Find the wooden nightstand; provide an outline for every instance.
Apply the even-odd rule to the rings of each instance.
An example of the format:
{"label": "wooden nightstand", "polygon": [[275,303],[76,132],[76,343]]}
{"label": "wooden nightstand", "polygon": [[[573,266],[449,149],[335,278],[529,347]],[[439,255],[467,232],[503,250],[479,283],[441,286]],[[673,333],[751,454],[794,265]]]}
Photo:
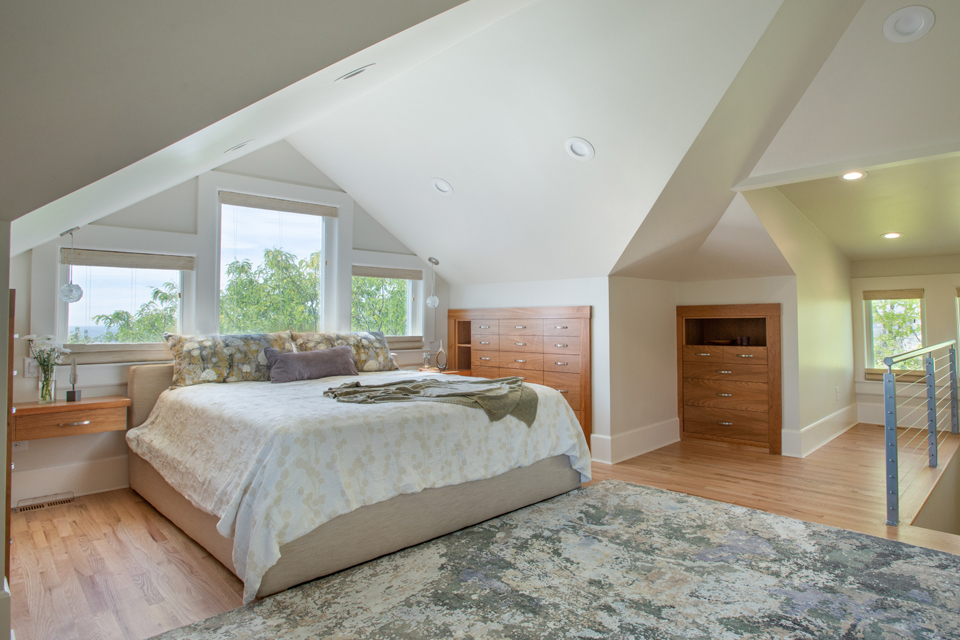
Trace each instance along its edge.
{"label": "wooden nightstand", "polygon": [[13,441],[21,441],[100,432],[125,430],[127,426],[127,409],[130,405],[130,399],[122,396],[108,396],[85,399],[77,402],[68,402],[61,400],[46,405],[35,402],[15,403],[11,417],[13,422]]}

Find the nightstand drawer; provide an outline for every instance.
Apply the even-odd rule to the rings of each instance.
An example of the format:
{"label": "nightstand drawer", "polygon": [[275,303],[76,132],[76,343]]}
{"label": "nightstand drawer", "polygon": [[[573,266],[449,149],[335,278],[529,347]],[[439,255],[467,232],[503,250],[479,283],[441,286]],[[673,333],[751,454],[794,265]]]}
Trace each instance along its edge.
{"label": "nightstand drawer", "polygon": [[543,319],[521,319],[517,320],[499,320],[499,332],[501,336],[512,335],[542,335],[543,331]]}
{"label": "nightstand drawer", "polygon": [[127,425],[127,407],[107,408],[65,411],[16,416],[14,441],[20,441],[110,431],[125,430]]}

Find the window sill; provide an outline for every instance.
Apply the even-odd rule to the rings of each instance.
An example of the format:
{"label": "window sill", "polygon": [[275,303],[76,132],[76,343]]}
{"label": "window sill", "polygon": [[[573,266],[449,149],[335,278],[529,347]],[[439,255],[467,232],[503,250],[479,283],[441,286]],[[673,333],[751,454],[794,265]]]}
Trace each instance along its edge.
{"label": "window sill", "polygon": [[[913,370],[894,370],[896,374],[896,383],[911,383],[924,379],[926,375],[925,371]],[[866,369],[864,379],[867,381],[883,381],[883,375],[888,371],[885,369]]]}
{"label": "window sill", "polygon": [[166,344],[162,342],[158,343],[128,344],[113,344],[109,343],[93,344],[64,344],[66,348],[70,349],[71,353],[65,357],[61,364],[69,364],[72,359],[76,359],[77,364],[117,364],[147,362],[171,362],[173,358]]}

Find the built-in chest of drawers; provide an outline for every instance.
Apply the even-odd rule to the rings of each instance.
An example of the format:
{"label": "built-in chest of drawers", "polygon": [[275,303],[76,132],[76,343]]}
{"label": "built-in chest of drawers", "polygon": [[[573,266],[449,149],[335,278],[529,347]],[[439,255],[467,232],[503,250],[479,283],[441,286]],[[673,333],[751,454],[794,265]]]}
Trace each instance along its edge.
{"label": "built-in chest of drawers", "polygon": [[545,385],[559,390],[568,401],[583,429],[589,444],[591,431],[590,319],[591,308],[587,306],[495,309],[462,309],[448,311],[448,338],[454,346],[450,355],[450,369],[470,370],[471,376],[491,378],[518,376],[528,382]]}
{"label": "built-in chest of drawers", "polygon": [[781,453],[780,304],[759,305],[716,305],[677,308],[678,326],[678,408],[683,437],[719,440],[764,447],[771,453]]}

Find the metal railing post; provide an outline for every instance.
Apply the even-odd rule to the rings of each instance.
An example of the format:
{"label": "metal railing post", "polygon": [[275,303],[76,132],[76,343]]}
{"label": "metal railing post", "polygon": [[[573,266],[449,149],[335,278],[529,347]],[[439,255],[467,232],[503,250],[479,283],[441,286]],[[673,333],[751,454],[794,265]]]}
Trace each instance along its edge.
{"label": "metal railing post", "polygon": [[891,526],[897,526],[899,521],[899,491],[898,468],[896,389],[895,376],[889,366],[888,372],[883,374],[884,396],[884,412],[885,444],[884,451],[886,463],[886,484],[887,524]]}
{"label": "metal railing post", "polygon": [[926,375],[927,420],[929,459],[929,467],[934,468],[938,467],[937,434],[936,384],[934,357],[931,355],[924,359]]}
{"label": "metal railing post", "polygon": [[958,392],[957,369],[957,352],[955,347],[951,347],[949,351],[950,385],[951,409],[951,416],[952,424],[951,431],[954,435],[960,433],[960,421],[958,421]]}

